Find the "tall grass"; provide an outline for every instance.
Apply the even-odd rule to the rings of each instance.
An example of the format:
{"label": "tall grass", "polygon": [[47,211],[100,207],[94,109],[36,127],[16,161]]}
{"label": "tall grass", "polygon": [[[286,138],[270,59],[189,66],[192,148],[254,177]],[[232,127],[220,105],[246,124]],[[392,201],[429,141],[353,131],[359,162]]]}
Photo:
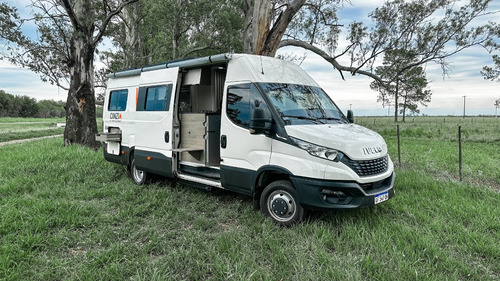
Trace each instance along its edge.
{"label": "tall grass", "polygon": [[147,186],[135,186],[128,177],[124,167],[106,162],[99,153],[78,146],[62,147],[62,138],[58,138],[0,148],[0,280],[124,280],[425,280],[498,280],[500,276],[500,208],[500,194],[485,187],[436,179],[427,173],[413,169],[397,170],[395,198],[374,208],[326,213],[314,212],[305,223],[293,228],[279,228],[252,208],[252,199],[221,190],[208,192],[167,180],[159,181]]}

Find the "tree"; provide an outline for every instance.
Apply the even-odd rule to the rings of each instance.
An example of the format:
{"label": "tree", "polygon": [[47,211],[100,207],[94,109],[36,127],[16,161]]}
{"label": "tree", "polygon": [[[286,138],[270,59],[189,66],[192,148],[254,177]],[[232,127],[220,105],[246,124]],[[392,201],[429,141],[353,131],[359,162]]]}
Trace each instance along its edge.
{"label": "tree", "polygon": [[[337,23],[336,11],[341,8],[345,1],[323,0],[296,0],[292,1],[266,0],[257,0],[253,1],[247,0],[245,14],[244,51],[251,53],[273,56],[278,48],[289,46],[299,47],[314,52],[330,63],[344,79],[344,72],[365,75],[372,78],[382,86],[391,86],[374,71],[377,59],[392,50],[404,49],[414,53],[416,58],[412,63],[400,69],[402,73],[411,68],[433,62],[440,65],[444,74],[448,74],[448,58],[472,46],[482,46],[490,51],[499,50],[498,37],[498,26],[494,23],[479,25],[473,23],[474,19],[493,13],[487,10],[491,0],[472,0],[466,3],[456,0],[418,0],[410,1],[398,0],[386,1],[384,5],[374,10],[370,15],[374,24],[372,28],[361,22],[353,22],[344,30]],[[338,39],[343,31],[346,31],[347,46],[339,50]],[[349,63],[342,65],[342,58],[348,58]]]}
{"label": "tree", "polygon": [[495,116],[497,119],[497,112],[499,107],[500,109],[500,98],[496,100],[494,104],[495,108]]}
{"label": "tree", "polygon": [[14,44],[8,47],[8,56],[13,63],[29,69],[40,74],[42,79],[69,91],[66,103],[66,125],[64,135],[64,145],[79,144],[97,149],[100,144],[94,140],[97,129],[95,117],[94,72],[94,56],[96,52],[97,46],[103,37],[111,20],[126,6],[138,0],[128,0],[121,2],[110,0],[95,1],[89,0],[37,0],[32,2],[32,6],[36,11],[33,20],[37,27],[39,37],[33,39],[22,33],[21,26],[28,20],[20,18],[15,8],[9,6],[5,3],[0,3],[0,37]]}
{"label": "tree", "polygon": [[113,23],[113,41],[120,51],[103,53],[102,57],[111,71],[138,67],[150,64],[185,58],[193,56],[202,56],[220,52],[241,51],[242,42],[240,34],[243,25],[239,0],[191,0],[187,1],[173,0],[142,0],[125,8],[120,18],[121,20]]}
{"label": "tree", "polygon": [[482,71],[481,72],[482,76],[483,74],[484,79],[494,81],[500,82],[500,56],[497,55],[493,55],[492,58],[494,63],[493,67],[488,66],[484,66]]}
{"label": "tree", "polygon": [[42,100],[38,102],[38,108],[39,108],[37,117],[45,118],[49,118],[58,117],[60,118],[65,116],[64,102],[60,101],[46,100]]}
{"label": "tree", "polygon": [[406,111],[409,110],[414,113],[419,113],[418,104],[426,106],[431,97],[431,91],[425,89],[428,84],[424,69],[420,66],[414,66],[408,69],[407,66],[415,63],[419,59],[414,52],[403,49],[387,51],[384,56],[384,60],[382,65],[376,68],[374,73],[379,76],[383,83],[375,80],[371,83],[370,87],[379,92],[378,100],[385,104],[394,104],[395,122],[398,122],[398,114],[400,111],[403,115],[403,122],[405,121]]}

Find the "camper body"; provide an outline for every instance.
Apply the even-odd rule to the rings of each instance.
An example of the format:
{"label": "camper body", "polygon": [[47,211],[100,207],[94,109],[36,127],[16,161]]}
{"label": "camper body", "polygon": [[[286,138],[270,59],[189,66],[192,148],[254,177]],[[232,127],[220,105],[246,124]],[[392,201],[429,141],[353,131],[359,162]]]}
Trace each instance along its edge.
{"label": "camper body", "polygon": [[128,166],[134,181],[141,185],[152,174],[173,178],[195,186],[221,188],[252,196],[264,213],[280,224],[291,225],[301,220],[305,209],[347,209],[372,206],[392,198],[395,174],[385,141],[377,133],[348,121],[326,93],[298,65],[273,58],[238,54],[223,54],[209,57],[179,61],[109,74],[103,113],[103,132],[95,137],[103,143],[103,153],[106,160]]}

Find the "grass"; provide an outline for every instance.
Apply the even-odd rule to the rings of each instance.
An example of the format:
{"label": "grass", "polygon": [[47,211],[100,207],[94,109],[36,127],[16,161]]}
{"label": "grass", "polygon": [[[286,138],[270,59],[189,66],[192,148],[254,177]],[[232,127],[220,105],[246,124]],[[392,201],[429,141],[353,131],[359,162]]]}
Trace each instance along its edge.
{"label": "grass", "polygon": [[65,122],[65,118],[27,118],[1,117],[0,119],[0,123],[16,123],[31,122],[35,122],[42,123],[40,122],[51,123],[63,123]]}
{"label": "grass", "polygon": [[39,118],[16,118],[4,117],[0,119],[0,142],[4,142],[13,140],[34,138],[39,137],[61,134],[64,132],[64,128],[60,127],[56,127],[56,124],[65,122],[64,118],[45,118],[47,119]]}
{"label": "grass", "polygon": [[293,228],[279,228],[252,208],[251,198],[220,190],[208,192],[167,180],[144,186],[135,186],[128,177],[124,167],[104,161],[102,154],[77,146],[63,147],[61,137],[0,148],[0,280],[80,280],[84,279],[117,280],[388,280],[500,280],[500,274],[500,201],[500,194],[485,185],[439,179],[424,170],[402,168],[397,170],[396,197],[376,208],[326,213],[314,212],[305,223]]}
{"label": "grass", "polygon": [[[462,127],[462,136],[463,178],[467,183],[485,185],[500,191],[500,118],[477,117],[464,119],[457,117],[420,117],[416,118],[408,118],[408,122],[400,124],[401,164],[404,169],[413,169],[421,171],[441,179],[459,180],[459,161],[458,126]],[[357,123],[372,129],[380,133],[386,140],[392,160],[398,163],[397,137],[397,130],[396,125],[391,118],[376,117],[378,118],[363,117],[355,119]]]}
{"label": "grass", "polygon": [[[64,123],[66,119],[62,118],[13,118],[5,117],[0,119],[0,142],[4,142],[14,140],[34,138],[54,135],[63,134],[64,132],[64,127],[56,127],[56,123]],[[98,130],[101,130],[102,126],[101,118],[97,119]]]}

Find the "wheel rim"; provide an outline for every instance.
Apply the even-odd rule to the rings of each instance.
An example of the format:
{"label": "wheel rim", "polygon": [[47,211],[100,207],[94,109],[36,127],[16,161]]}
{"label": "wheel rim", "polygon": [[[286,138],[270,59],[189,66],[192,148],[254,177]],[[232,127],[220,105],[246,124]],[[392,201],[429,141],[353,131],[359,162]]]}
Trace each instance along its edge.
{"label": "wheel rim", "polygon": [[270,215],[276,220],[281,222],[285,222],[290,220],[295,215],[296,211],[296,203],[292,195],[285,191],[281,190],[277,190],[270,194],[267,204],[268,210]]}
{"label": "wheel rim", "polygon": [[137,169],[135,165],[134,164],[132,169],[133,171],[132,173],[134,178],[136,182],[141,182],[143,180],[144,172],[140,170]]}

